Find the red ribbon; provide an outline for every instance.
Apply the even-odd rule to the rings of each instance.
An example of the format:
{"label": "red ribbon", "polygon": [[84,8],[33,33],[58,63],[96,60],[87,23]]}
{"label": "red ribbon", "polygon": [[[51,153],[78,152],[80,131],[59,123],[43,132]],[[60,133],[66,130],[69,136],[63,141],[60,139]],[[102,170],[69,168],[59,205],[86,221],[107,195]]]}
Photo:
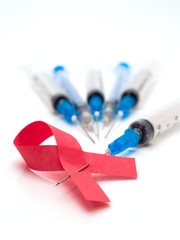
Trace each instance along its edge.
{"label": "red ribbon", "polygon": [[[86,200],[108,202],[110,201],[106,195],[91,175],[91,173],[98,173],[131,178],[137,178],[135,159],[123,157],[92,153],[82,151],[81,147],[77,140],[73,136],[54,127],[42,121],[37,121],[28,125],[23,129],[19,133],[14,140],[14,144],[22,156],[29,167],[34,170],[45,171],[61,171],[65,170],[71,177],[82,193]],[[54,136],[56,141],[57,145],[39,145],[51,136]],[[89,166],[80,172],[77,171],[87,164],[89,162]]]}

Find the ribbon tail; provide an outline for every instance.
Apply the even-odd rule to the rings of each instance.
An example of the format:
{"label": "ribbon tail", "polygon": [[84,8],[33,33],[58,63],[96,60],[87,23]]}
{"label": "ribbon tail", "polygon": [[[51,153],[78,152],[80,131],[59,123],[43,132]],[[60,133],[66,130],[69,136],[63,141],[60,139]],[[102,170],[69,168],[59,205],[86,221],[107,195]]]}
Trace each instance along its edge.
{"label": "ribbon tail", "polygon": [[111,201],[109,199],[101,188],[89,173],[90,172],[85,171],[81,171],[81,172],[72,173],[70,174],[73,180],[80,190],[85,199],[91,201],[109,202]]}

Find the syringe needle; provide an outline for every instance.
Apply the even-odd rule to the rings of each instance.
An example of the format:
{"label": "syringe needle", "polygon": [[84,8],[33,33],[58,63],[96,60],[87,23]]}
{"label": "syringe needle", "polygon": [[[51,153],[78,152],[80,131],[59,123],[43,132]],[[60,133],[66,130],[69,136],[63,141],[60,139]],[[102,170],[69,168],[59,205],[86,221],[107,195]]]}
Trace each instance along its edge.
{"label": "syringe needle", "polygon": [[110,127],[104,138],[106,139],[107,138],[109,134],[112,130],[115,124],[119,118],[120,117],[124,116],[123,115],[123,112],[121,111],[119,111],[116,117],[112,122]]}
{"label": "syringe needle", "polygon": [[97,117],[96,119],[97,131],[97,135],[99,141],[99,117]]}
{"label": "syringe needle", "polygon": [[96,143],[93,138],[92,138],[88,132],[78,120],[76,121],[80,124],[77,125],[80,126],[80,127],[91,141],[95,144],[96,144]]}
{"label": "syringe needle", "polygon": [[96,144],[96,143],[92,137],[90,135],[86,129],[81,125],[80,126],[84,131],[89,139],[95,144]]}
{"label": "syringe needle", "polygon": [[94,114],[96,118],[96,123],[97,133],[97,137],[99,141],[99,118],[100,114],[97,110]]}
{"label": "syringe needle", "polygon": [[[68,176],[62,180],[58,182],[55,186],[57,186],[71,177],[70,175]],[[89,166],[89,163],[87,164],[81,168],[76,172],[78,172],[82,171],[84,169]]]}
{"label": "syringe needle", "polygon": [[114,126],[117,121],[117,118],[116,118],[112,121],[111,125],[104,138],[106,139]]}

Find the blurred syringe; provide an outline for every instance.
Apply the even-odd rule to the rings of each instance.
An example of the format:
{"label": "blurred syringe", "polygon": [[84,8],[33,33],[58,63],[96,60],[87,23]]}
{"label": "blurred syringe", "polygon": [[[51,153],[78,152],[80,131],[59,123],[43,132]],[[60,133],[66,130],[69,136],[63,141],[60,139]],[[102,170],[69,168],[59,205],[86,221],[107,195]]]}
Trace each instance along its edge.
{"label": "blurred syringe", "polygon": [[142,104],[144,102],[146,94],[150,92],[152,88],[150,86],[153,81],[155,73],[155,70],[150,65],[144,67],[137,72],[134,77],[129,83],[125,90],[122,92],[119,104],[117,108],[116,109],[116,118],[113,120],[109,129],[105,136],[106,139],[119,118],[125,118],[129,115],[130,110],[136,106],[140,103]]}
{"label": "blurred syringe", "polygon": [[91,113],[94,118],[96,122],[97,130],[97,136],[99,140],[99,121],[102,117],[102,112],[104,100],[103,86],[102,79],[102,75],[100,71],[96,69],[92,69],[88,71],[87,76],[87,101],[90,107]]}
{"label": "blurred syringe", "polygon": [[116,80],[111,93],[108,101],[106,101],[103,107],[103,122],[105,126],[108,126],[113,119],[115,118],[116,114],[116,112],[120,98],[122,90],[125,84],[126,85],[129,78],[130,72],[130,67],[127,63],[123,62],[121,63],[119,63],[115,70]]}
{"label": "blurred syringe", "polygon": [[[88,104],[85,102],[72,84],[69,79],[69,75],[67,70],[62,66],[56,66],[54,69],[54,80],[58,86],[59,86],[65,89],[73,103],[74,104],[78,114],[78,118],[81,125],[81,126],[86,133],[86,135],[92,138],[89,134],[88,131],[93,131],[93,118],[90,111]],[[93,142],[95,143],[94,139]]]}

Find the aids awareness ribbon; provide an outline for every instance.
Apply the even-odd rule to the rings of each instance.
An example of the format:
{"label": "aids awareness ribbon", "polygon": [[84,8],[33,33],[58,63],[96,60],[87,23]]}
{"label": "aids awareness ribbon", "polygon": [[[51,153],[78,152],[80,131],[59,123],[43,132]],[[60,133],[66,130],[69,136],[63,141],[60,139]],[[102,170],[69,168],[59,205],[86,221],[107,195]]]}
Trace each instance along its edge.
{"label": "aids awareness ribbon", "polygon": [[[123,177],[124,178],[130,178],[134,179],[137,178],[135,159],[131,158],[92,153],[83,151],[79,143],[73,136],[54,127],[42,121],[37,121],[28,125],[20,131],[14,140],[14,144],[20,153],[30,169],[38,171],[66,171],[70,176],[81,192],[86,200],[93,201],[109,202],[109,199],[93,177],[92,173],[104,174]],[[54,136],[57,145],[40,145],[51,136]],[[90,165],[83,170],[79,172],[77,171],[87,164]]]}

